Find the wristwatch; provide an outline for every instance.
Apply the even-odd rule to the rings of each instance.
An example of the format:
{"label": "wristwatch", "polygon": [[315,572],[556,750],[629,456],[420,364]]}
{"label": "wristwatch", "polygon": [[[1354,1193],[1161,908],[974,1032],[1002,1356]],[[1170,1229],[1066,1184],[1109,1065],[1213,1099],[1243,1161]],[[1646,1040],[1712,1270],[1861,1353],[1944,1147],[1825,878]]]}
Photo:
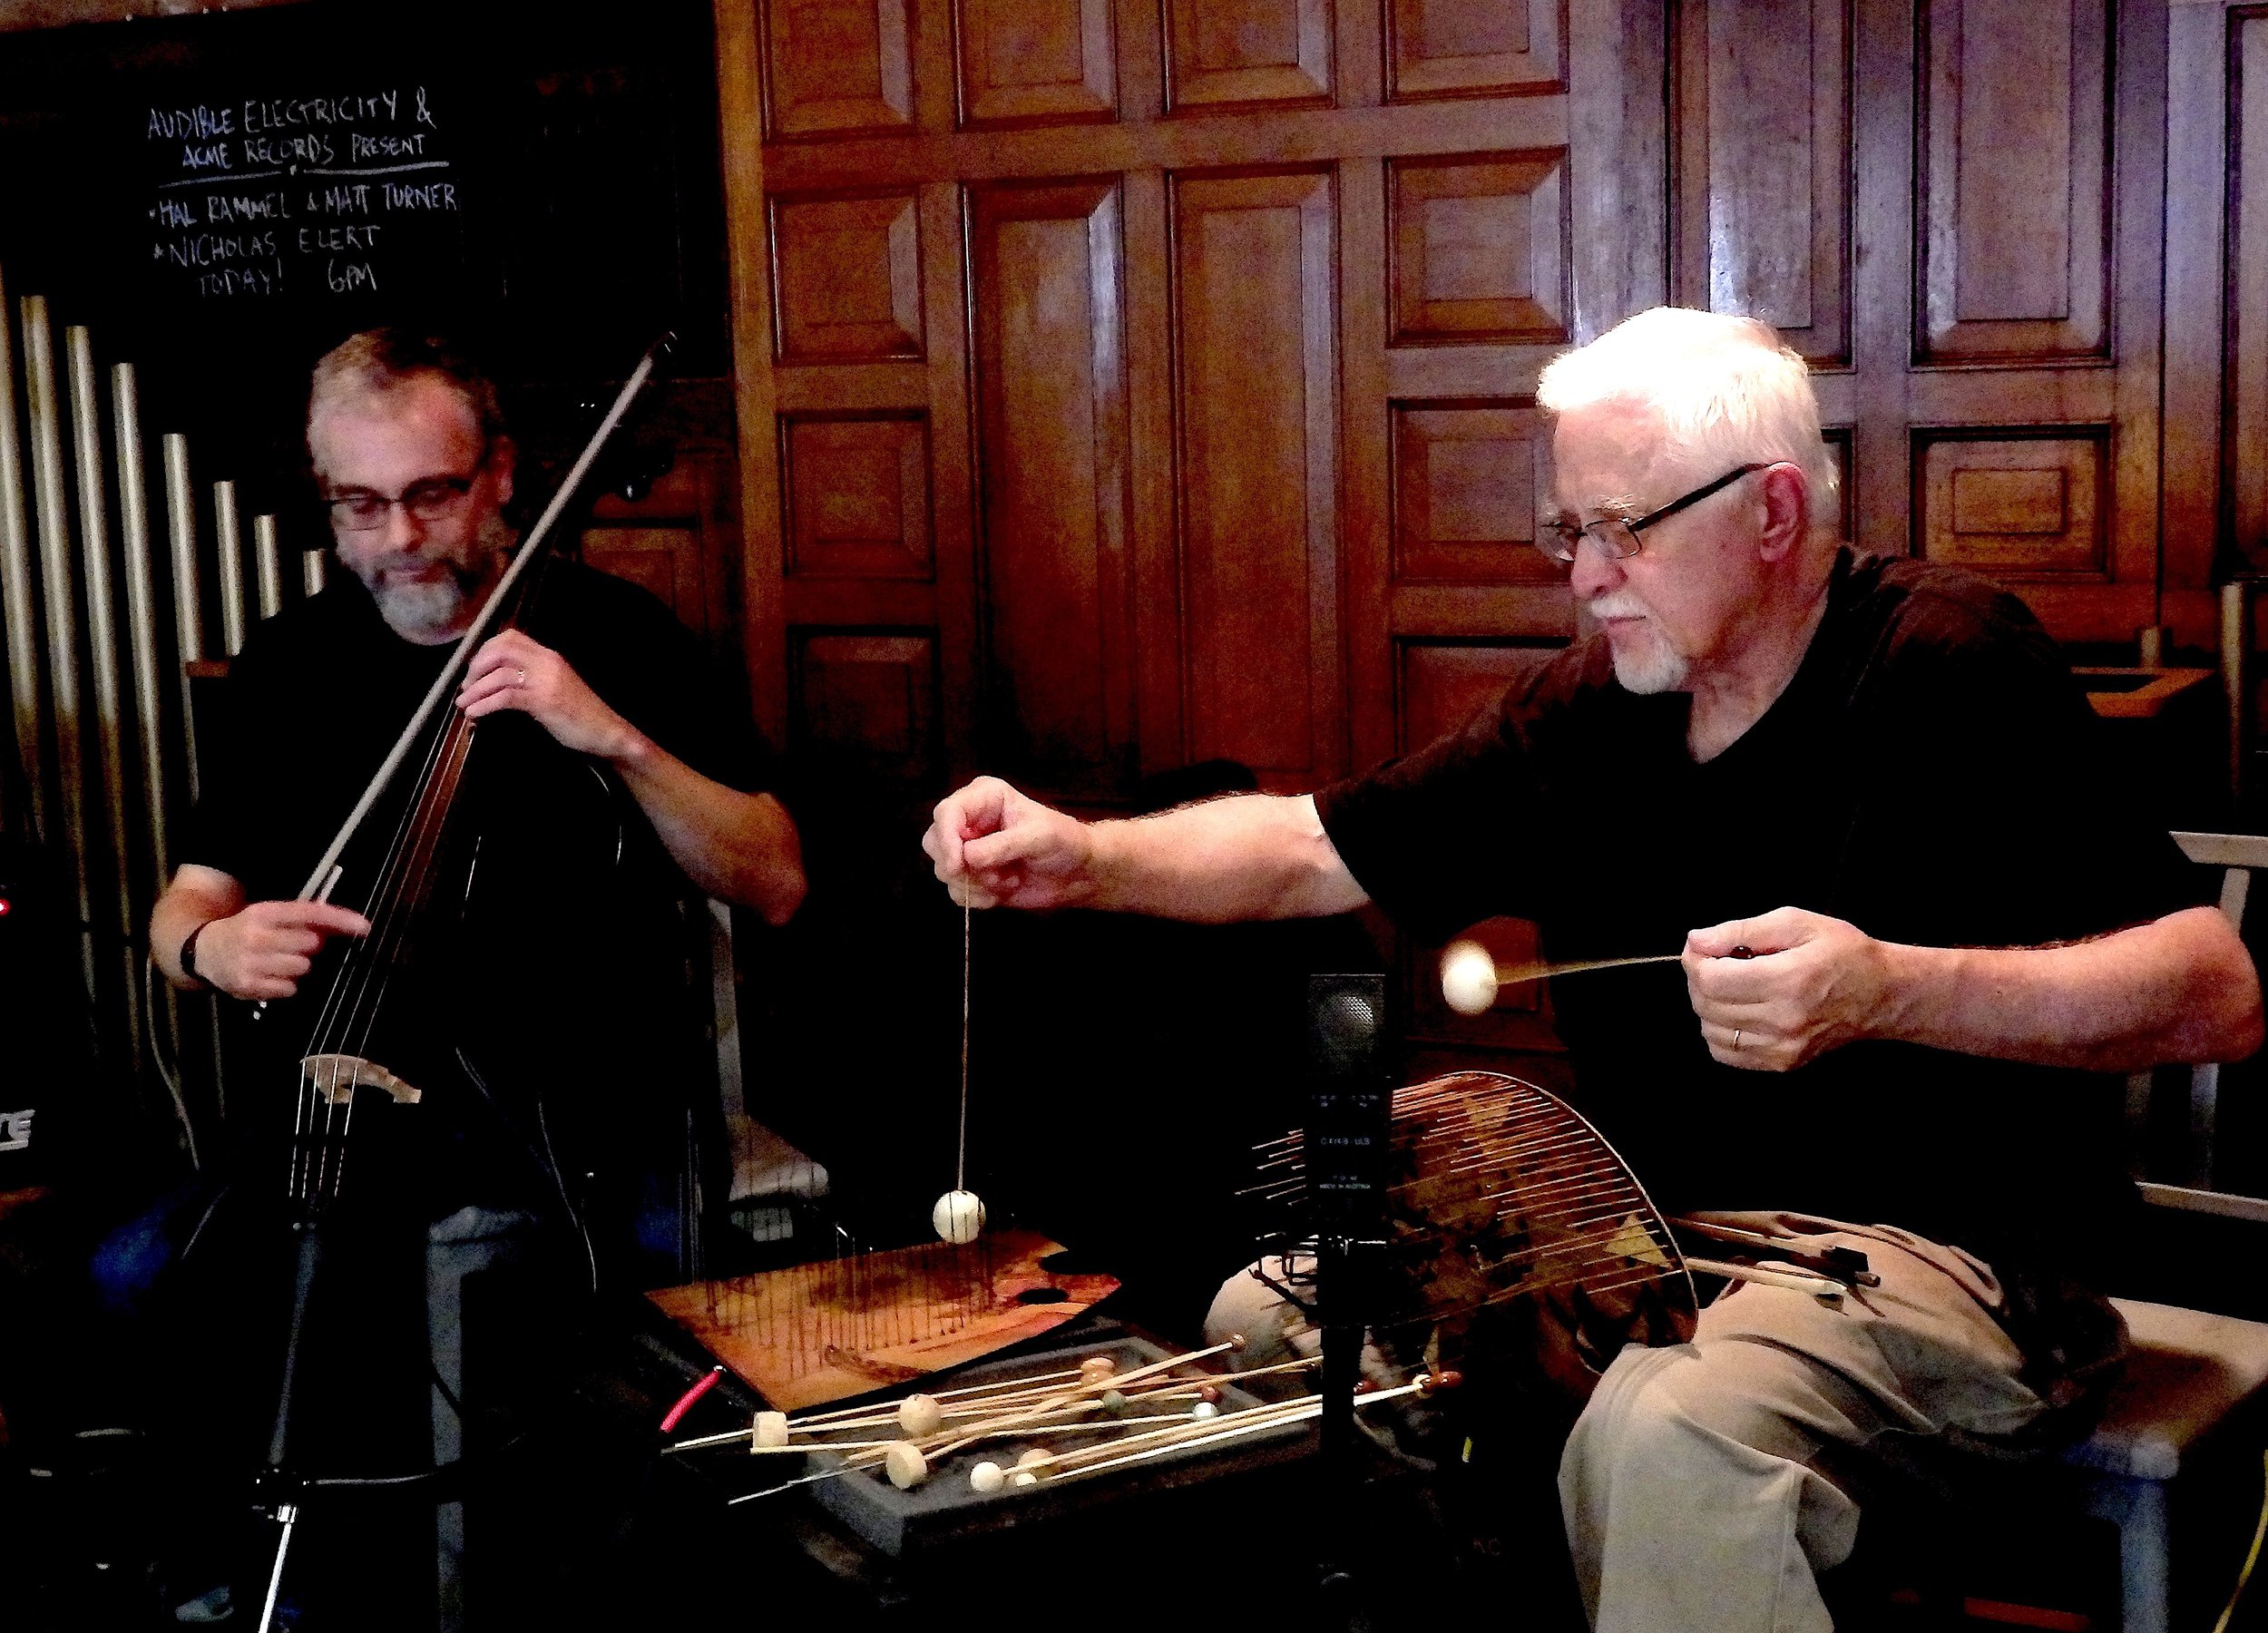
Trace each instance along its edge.
{"label": "wristwatch", "polygon": [[190,932],[181,944],[179,953],[179,962],[182,974],[200,986],[207,986],[210,984],[198,971],[196,963],[196,948],[199,938],[213,921],[210,920],[201,922]]}

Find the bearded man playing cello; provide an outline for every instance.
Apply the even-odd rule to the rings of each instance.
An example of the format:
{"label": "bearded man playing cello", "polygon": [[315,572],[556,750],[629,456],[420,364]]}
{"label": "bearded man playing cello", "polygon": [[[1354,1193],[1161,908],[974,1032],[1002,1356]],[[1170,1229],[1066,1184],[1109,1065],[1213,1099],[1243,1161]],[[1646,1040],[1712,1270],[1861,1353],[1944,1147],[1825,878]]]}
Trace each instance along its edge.
{"label": "bearded man playing cello", "polygon": [[1546,368],[1537,395],[1554,420],[1555,513],[1540,535],[1595,629],[1464,727],[1413,755],[1305,797],[1237,796],[1145,819],[1083,824],[986,777],[942,802],[924,844],[953,898],[979,906],[1081,906],[1210,922],[1342,914],[1371,902],[1428,940],[1498,914],[1534,918],[1555,962],[1683,949],[1682,965],[1568,983],[1554,998],[1584,1107],[1669,1212],[1711,1209],[1805,1247],[1863,1250],[1882,1284],[1833,1311],[1803,1292],[1749,1285],[1709,1305],[1690,1345],[1625,1351],[1608,1368],[1564,1448],[1560,1502],[1585,1608],[1600,1633],[1790,1633],[1830,1625],[1815,1577],[1851,1553],[1867,1470],[1896,1441],[2014,1449],[2048,1444],[2122,1350],[2116,1314],[2089,1290],[2132,1194],[2119,1154],[2116,1073],[2164,1062],[2240,1059],[2262,1041],[2261,988],[2248,954],[2172,845],[2101,772],[2090,710],[2022,603],[1970,574],[1924,562],[1861,558],[1834,541],[1834,483],[1805,366],[1759,323],[1666,308],[1641,315]]}
{"label": "bearded man playing cello", "polygon": [[[607,1119],[685,1063],[658,1070],[649,1050],[677,1045],[649,1024],[674,977],[668,917],[689,885],[785,923],[805,894],[797,836],[746,725],[720,710],[689,635],[646,592],[572,562],[551,562],[521,624],[488,638],[471,657],[455,701],[468,718],[484,721],[480,753],[503,762],[485,778],[519,807],[510,833],[484,836],[465,908],[503,942],[452,952],[453,1020],[503,1058],[576,1085],[585,1119]],[[370,934],[361,912],[291,895],[500,578],[517,537],[507,518],[517,460],[491,384],[447,342],[386,329],[351,337],[317,364],[308,411],[308,445],[340,559],[352,575],[259,628],[232,665],[223,722],[181,867],[152,914],[151,946],[168,979],[246,1001],[290,999],[327,941]],[[608,1129],[587,1126],[572,1171],[602,1170]],[[595,810],[598,855],[576,855],[570,812]]]}
{"label": "bearded man playing cello", "polygon": [[[402,329],[355,335],[316,364],[307,416],[307,444],[340,560],[350,572],[260,627],[232,663],[182,864],[152,914],[152,955],[173,984],[277,1006],[230,1060],[238,1189],[281,1185],[279,1136],[291,1136],[294,1183],[303,1170],[284,1082],[307,1077],[298,1061],[341,943],[370,942],[376,973],[350,999],[379,1017],[351,1049],[421,1093],[420,1103],[374,1119],[400,1131],[345,1168],[395,1216],[422,1226],[436,1461],[463,1450],[466,1328],[526,1352],[555,1349],[577,1306],[552,1293],[650,1286],[691,1276],[688,1201],[721,1157],[705,1031],[686,983],[682,903],[694,890],[750,907],[774,926],[792,916],[806,892],[798,836],[748,724],[721,707],[692,637],[646,592],[569,561],[537,562],[505,627],[473,652],[453,701],[480,729],[432,865],[386,849],[425,795],[406,774],[345,853],[337,900],[293,896],[503,578],[517,534],[507,515],[518,466],[494,386],[450,342]],[[461,1519],[444,1510],[443,1621],[455,1625]],[[465,1286],[477,1273],[494,1296],[491,1319],[465,1321]],[[348,1131],[358,1147],[376,1135],[367,1111]],[[706,1176],[688,1153],[707,1143]]]}

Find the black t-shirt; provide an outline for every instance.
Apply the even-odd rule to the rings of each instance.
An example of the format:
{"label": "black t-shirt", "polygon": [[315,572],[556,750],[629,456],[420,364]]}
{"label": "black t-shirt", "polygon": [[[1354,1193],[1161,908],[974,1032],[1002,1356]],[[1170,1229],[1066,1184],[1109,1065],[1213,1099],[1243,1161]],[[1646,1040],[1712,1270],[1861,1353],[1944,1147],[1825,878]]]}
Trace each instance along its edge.
{"label": "black t-shirt", "polygon": [[[418,869],[433,885],[396,965],[334,989],[336,947],[291,1000],[242,1028],[244,1071],[231,1072],[231,1123],[289,1114],[291,1062],[311,1047],[372,1058],[425,1091],[414,1185],[436,1209],[464,1201],[546,1200],[552,1166],[572,1172],[651,1165],[673,1142],[682,1151],[686,1093],[703,1078],[701,1021],[689,998],[680,902],[691,890],[628,792],[598,762],[563,748],[527,715],[504,710],[477,722],[466,776],[433,860]],[[203,756],[205,777],[181,859],[232,875],[253,901],[294,897],[454,649],[405,642],[385,624],[360,582],[343,576],[319,594],[259,626],[233,663]],[[569,562],[548,563],[520,623],[639,728],[704,776],[747,792],[767,787],[771,773],[750,726],[728,709],[697,644],[662,603],[640,588]],[[332,901],[370,914],[425,760],[414,753],[346,853]],[[278,1076],[279,1094],[260,1092],[260,1072]]]}
{"label": "black t-shirt", "polygon": [[[1702,764],[1686,748],[1687,696],[1635,696],[1617,683],[1604,637],[1579,641],[1456,733],[1317,796],[1324,826],[1354,878],[1397,921],[1431,938],[1499,914],[1535,919],[1552,960],[1676,952],[1688,930],[1791,905],[1845,919],[1879,939],[1930,945],[2019,946],[2074,939],[2146,921],[2204,900],[2199,878],[2106,765],[2098,724],[2047,635],[2016,598],[1958,570],[1842,552],[1821,626],[1787,689],[1737,741]],[[1586,1107],[1663,1207],[1793,1208],[1855,1221],[1895,1223],[1992,1255],[2061,1238],[2065,1257],[2092,1257],[2083,1227],[2116,1216],[2125,1197],[2116,1083],[2097,1075],[1994,1061],[1883,1041],[1846,1045],[1787,1075],[1718,1065],[1702,1042],[1677,965],[1565,980],[1553,997]]]}

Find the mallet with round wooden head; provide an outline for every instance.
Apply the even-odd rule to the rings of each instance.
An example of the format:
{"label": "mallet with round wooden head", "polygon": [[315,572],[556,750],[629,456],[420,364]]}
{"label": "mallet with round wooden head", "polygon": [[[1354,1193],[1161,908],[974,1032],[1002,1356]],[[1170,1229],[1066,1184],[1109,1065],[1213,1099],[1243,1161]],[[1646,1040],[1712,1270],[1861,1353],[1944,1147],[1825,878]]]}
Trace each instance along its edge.
{"label": "mallet with round wooden head", "polygon": [[[1443,949],[1440,967],[1442,994],[1450,1008],[1463,1015],[1480,1015],[1495,1004],[1501,988],[1550,978],[1598,971],[1679,962],[1683,953],[1677,953],[1555,963],[1533,962],[1500,966],[1487,947],[1473,940],[1458,940]],[[1735,948],[1730,956],[1743,960],[1755,955],[1745,946]]]}

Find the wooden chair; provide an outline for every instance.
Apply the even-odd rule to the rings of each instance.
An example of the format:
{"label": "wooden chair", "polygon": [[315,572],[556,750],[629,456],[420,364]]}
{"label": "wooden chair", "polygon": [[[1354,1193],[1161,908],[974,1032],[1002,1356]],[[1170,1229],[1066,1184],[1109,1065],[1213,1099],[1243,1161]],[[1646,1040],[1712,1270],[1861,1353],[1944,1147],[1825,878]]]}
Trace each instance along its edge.
{"label": "wooden chair", "polygon": [[[2087,1511],[2117,1526],[2125,1628],[2130,1633],[2155,1633],[2172,1625],[2175,1570],[2190,1563],[2175,1530],[2176,1493],[2186,1482],[2229,1479],[2228,1500],[2248,1511],[2259,1505],[2262,1448],[2268,1447],[2268,1324],[2173,1305],[2118,1300],[2131,1330],[2133,1355],[2097,1431],[2064,1456]],[[2129,1081],[2128,1119],[2138,1189],[2150,1209],[2268,1225],[2268,1200],[2226,1190],[2231,1165],[2222,1141],[2222,1068],[2209,1062],[2176,1073],[2140,1073]],[[2177,832],[2175,837],[2193,863],[2224,869],[2218,906],[2241,930],[2253,873],[2268,866],[2268,836]],[[2160,1110],[2169,1090],[2175,1100],[2174,1119]],[[2170,1122],[2176,1133],[2169,1151],[2163,1135]]]}
{"label": "wooden chair", "polygon": [[[2131,1356],[2094,1433],[2051,1464],[1963,1472],[1951,1485],[1952,1504],[1894,1502],[1869,1516],[1880,1523],[1857,1580],[1837,1595],[1839,1623],[1892,1628],[2028,1624],[2084,1633],[2163,1633],[2176,1625],[2207,1628],[2227,1596],[2263,1498],[2263,1450],[2268,1447],[2268,1324],[2175,1303],[2116,1298],[2130,1330]],[[2225,1189],[2233,1168],[2222,1151],[2221,1068],[2208,1065],[2138,1074],[2128,1081],[2129,1149],[2153,1235],[2204,1228],[2245,1233],[2268,1220],[2268,1200]],[[2224,868],[2219,906],[2240,928],[2253,871],[2268,866],[2268,837],[2179,832],[2175,837],[2194,863]],[[2100,1553],[2106,1526],[2116,1538],[2116,1572]]]}

